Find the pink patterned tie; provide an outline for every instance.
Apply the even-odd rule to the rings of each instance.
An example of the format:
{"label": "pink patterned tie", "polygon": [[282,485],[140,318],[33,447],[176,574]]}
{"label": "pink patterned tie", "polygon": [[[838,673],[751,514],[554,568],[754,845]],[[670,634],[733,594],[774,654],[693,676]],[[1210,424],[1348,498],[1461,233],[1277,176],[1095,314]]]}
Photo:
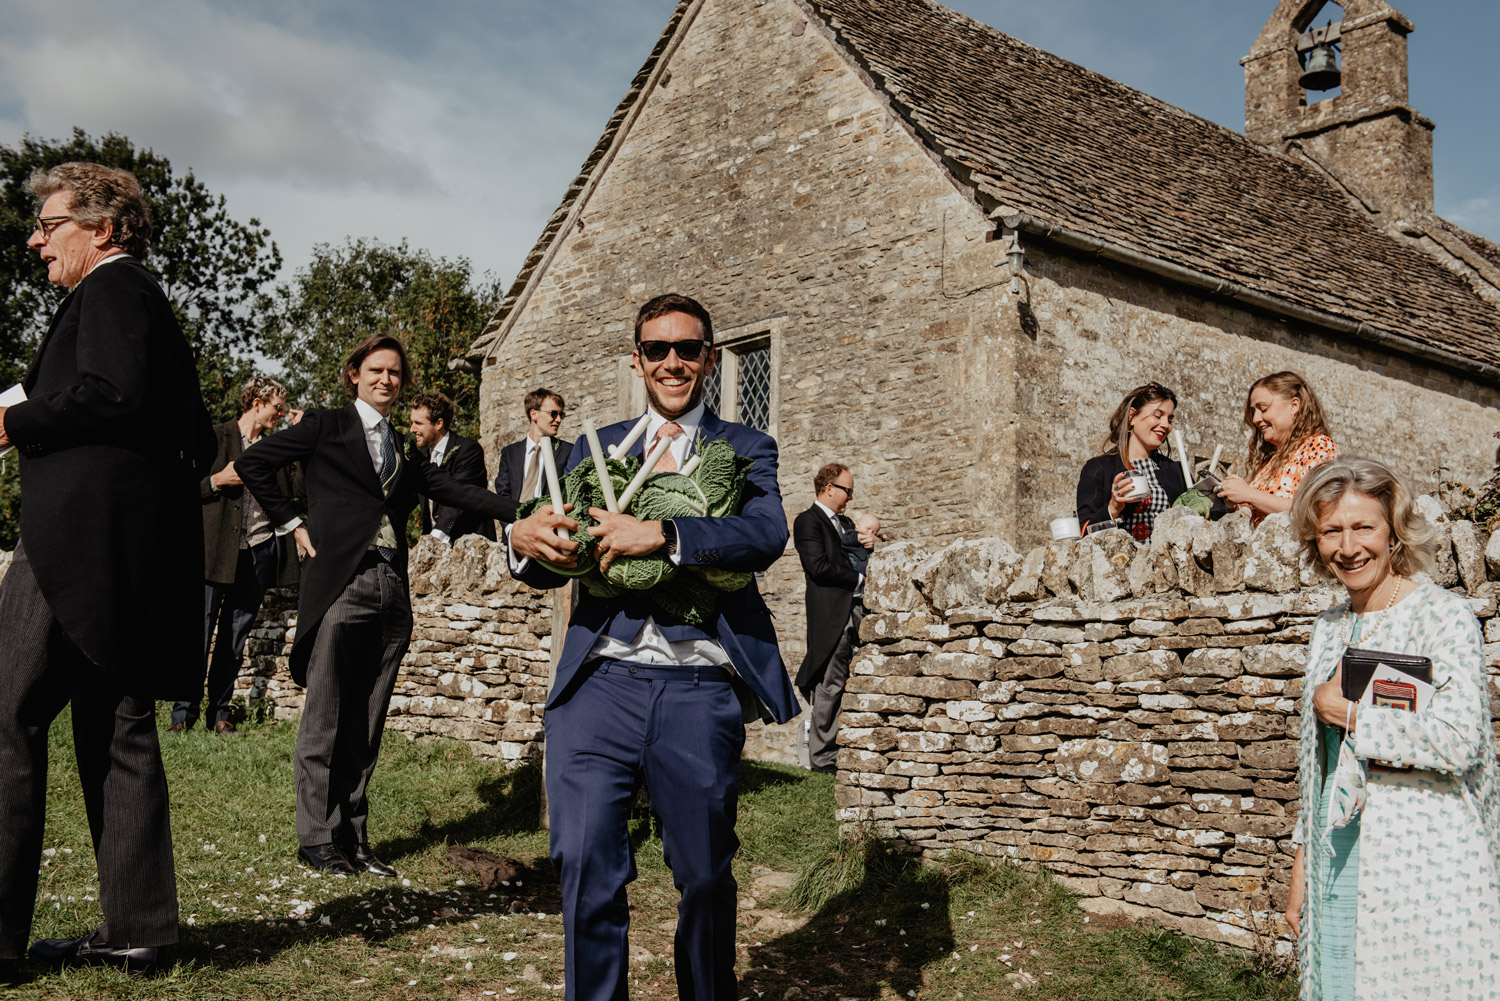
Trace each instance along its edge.
{"label": "pink patterned tie", "polygon": [[[658,461],[653,471],[658,472],[676,472],[679,467],[677,461],[669,448]],[[656,434],[655,438],[658,443],[663,438],[675,439],[683,433],[681,426],[675,422],[668,422],[661,427]]]}

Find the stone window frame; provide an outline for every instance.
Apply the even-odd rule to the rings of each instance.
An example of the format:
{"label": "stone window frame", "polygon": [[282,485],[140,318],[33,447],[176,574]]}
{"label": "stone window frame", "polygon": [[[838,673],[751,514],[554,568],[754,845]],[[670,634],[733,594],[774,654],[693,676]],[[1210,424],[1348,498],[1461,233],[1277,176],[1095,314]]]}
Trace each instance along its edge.
{"label": "stone window frame", "polygon": [[[750,347],[768,346],[770,373],[767,432],[774,438],[778,437],[781,363],[784,324],[787,314],[779,315],[715,331],[714,348],[719,354],[722,405],[718,415],[726,421],[738,420],[738,379],[737,354]],[[635,375],[628,353],[622,361],[622,378],[630,380],[628,393],[622,393],[620,398],[629,400],[628,413],[643,414],[647,405],[644,382]]]}

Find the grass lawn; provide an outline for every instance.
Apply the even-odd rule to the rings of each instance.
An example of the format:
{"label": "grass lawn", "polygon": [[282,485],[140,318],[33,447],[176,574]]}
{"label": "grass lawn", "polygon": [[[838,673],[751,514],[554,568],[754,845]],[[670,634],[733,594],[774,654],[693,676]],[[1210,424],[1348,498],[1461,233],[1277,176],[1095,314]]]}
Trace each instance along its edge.
{"label": "grass lawn", "polygon": [[[556,883],[538,822],[539,770],[476,759],[464,744],[388,739],[372,787],[372,842],[404,878],[324,877],[296,865],[291,764],[295,725],[266,723],[226,740],[198,730],[162,741],[171,791],[183,934],[176,970],[148,982],[103,969],[42,975],[7,995],[20,998],[373,999],[560,998],[563,942]],[[741,996],[770,1001],[925,998],[1293,999],[1295,982],[1256,972],[1246,955],[1225,954],[1163,930],[1088,923],[1066,892],[1038,873],[959,860],[944,868],[924,866],[876,839],[840,844],[833,822],[833,779],[788,767],[746,762],[742,771],[740,879]],[[72,756],[70,723],[64,715],[53,729],[46,844],[33,937],[75,937],[98,924],[97,879]],[[648,818],[634,824],[640,878],[632,887],[632,998],[676,998],[670,955],[677,897]],[[516,862],[508,884],[487,888],[447,856],[450,845],[482,849]]]}

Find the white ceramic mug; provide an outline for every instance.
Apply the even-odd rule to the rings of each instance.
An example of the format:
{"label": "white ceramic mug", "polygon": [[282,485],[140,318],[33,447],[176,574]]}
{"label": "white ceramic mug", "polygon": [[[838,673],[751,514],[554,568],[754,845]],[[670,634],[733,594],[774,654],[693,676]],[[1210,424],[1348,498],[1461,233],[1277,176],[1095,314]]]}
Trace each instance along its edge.
{"label": "white ceramic mug", "polygon": [[1075,517],[1062,517],[1054,519],[1049,523],[1053,540],[1081,539],[1080,521]]}
{"label": "white ceramic mug", "polygon": [[1131,472],[1129,475],[1133,490],[1127,496],[1127,500],[1139,500],[1148,497],[1151,493],[1148,476],[1143,473]]}

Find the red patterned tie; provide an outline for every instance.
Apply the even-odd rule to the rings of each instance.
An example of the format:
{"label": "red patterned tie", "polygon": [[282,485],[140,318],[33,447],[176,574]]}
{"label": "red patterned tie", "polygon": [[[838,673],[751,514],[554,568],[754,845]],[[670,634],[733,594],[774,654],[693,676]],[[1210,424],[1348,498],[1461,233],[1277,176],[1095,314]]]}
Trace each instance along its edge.
{"label": "red patterned tie", "polygon": [[[676,472],[679,466],[669,447],[658,461],[653,471],[658,472]],[[668,422],[659,429],[656,434],[657,443],[663,438],[675,439],[683,433],[681,426],[675,422]]]}

